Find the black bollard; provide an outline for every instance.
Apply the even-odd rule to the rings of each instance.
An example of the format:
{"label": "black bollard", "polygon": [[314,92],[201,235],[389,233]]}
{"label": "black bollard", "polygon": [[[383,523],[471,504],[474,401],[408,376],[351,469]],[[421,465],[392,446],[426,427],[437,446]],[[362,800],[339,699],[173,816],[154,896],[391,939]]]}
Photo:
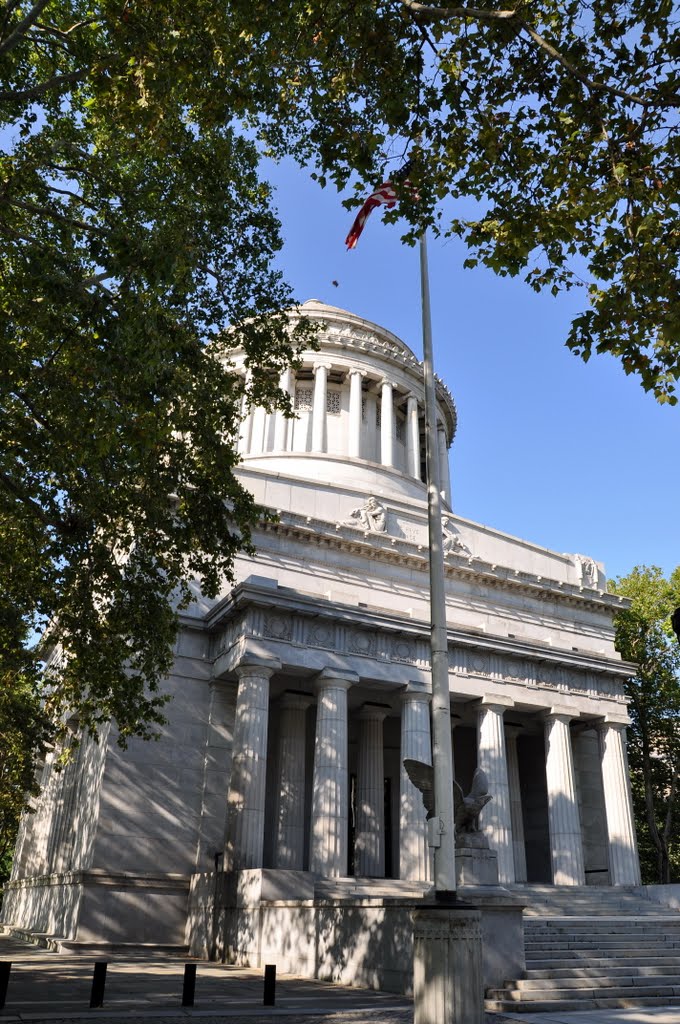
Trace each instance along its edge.
{"label": "black bollard", "polygon": [[184,973],[182,999],[182,1006],[193,1006],[194,1002],[196,975],[196,964],[185,964]]}
{"label": "black bollard", "polygon": [[107,966],[107,961],[97,961],[94,965],[90,1004],[90,1008],[103,1007],[105,987]]}
{"label": "black bollard", "polygon": [[264,992],[263,1005],[268,1006],[275,1006],[276,972],[276,965],[265,965],[264,982]]}
{"label": "black bollard", "polygon": [[10,973],[12,964],[8,961],[0,961],[0,1010],[4,1009],[7,993]]}

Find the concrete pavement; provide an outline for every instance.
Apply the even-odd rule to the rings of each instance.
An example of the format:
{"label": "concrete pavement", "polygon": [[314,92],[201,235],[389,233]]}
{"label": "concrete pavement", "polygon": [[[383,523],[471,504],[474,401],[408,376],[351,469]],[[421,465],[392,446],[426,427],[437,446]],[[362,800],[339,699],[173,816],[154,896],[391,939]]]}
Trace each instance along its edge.
{"label": "concrete pavement", "polygon": [[[179,1024],[187,1018],[206,1018],[206,1024],[272,1024],[273,1017],[302,1024],[413,1024],[412,1001],[403,997],[282,975],[277,979],[275,1007],[263,1007],[263,971],[238,968],[155,952],[57,953],[0,934],[0,960],[13,963],[5,1008],[0,1013],[1,1022],[33,1022],[45,1021],[81,1024],[95,1017],[109,1024]],[[509,1024],[514,1021],[529,1024],[680,1024],[680,1008],[526,1014],[487,1014],[487,1024]],[[104,1007],[89,1009],[93,964],[96,959],[108,960]],[[181,1007],[184,963],[196,962],[197,972],[194,1008]]]}

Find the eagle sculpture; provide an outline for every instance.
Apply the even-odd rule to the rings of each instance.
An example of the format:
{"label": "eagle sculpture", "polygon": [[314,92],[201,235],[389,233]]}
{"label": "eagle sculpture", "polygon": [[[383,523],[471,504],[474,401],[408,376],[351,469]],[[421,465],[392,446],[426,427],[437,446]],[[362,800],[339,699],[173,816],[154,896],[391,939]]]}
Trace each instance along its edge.
{"label": "eagle sculpture", "polygon": [[[454,821],[456,832],[465,832],[470,833],[479,831],[479,817],[483,808],[492,798],[488,791],[488,779],[483,769],[478,767],[473,776],[470,793],[466,796],[458,783],[453,780],[454,808]],[[432,766],[414,759],[406,758],[403,763],[410,781],[421,793],[428,820],[435,816],[434,785],[434,770]]]}

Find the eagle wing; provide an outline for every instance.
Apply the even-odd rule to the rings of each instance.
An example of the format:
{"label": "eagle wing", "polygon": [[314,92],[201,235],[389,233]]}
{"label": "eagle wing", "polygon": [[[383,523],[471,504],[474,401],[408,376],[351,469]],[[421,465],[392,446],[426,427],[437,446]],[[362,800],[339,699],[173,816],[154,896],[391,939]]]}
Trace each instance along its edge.
{"label": "eagle wing", "polygon": [[489,793],[488,779],[486,774],[482,768],[478,767],[475,771],[473,776],[470,795],[474,800],[479,800]]}
{"label": "eagle wing", "polygon": [[432,766],[414,759],[407,758],[403,760],[404,767],[411,782],[421,793],[428,820],[433,817],[435,812],[434,789],[434,771]]}

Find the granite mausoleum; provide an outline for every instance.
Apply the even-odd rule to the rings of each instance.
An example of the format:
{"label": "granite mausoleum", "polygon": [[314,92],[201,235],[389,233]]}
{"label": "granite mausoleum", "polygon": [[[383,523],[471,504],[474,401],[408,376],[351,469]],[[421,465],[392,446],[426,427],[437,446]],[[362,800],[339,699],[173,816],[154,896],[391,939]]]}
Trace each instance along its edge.
{"label": "granite mausoleum", "polygon": [[[36,812],[24,819],[2,910],[4,923],[78,943],[188,943],[196,953],[255,965],[275,957],[280,969],[399,989],[412,954],[412,903],[429,885],[431,869],[422,800],[402,767],[404,757],[430,761],[428,570],[422,367],[408,347],[391,333],[350,313],[310,300],[303,312],[324,322],[319,348],[282,379],[295,407],[295,420],[258,408],[244,410],[239,476],[260,503],[279,515],[256,531],[257,557],[238,557],[236,586],[213,603],[200,596],[182,617],[165,726],[160,742],[133,741],[123,753],[110,730],[80,746],[76,760],[59,774],[48,756]],[[614,650],[613,616],[620,600],[608,594],[602,566],[588,556],[558,553],[458,517],[451,510],[448,452],[456,430],[456,408],[447,387],[438,382],[438,424],[449,635],[451,716],[455,774],[466,793],[477,765],[485,770],[493,798],[481,814],[499,874],[477,893],[493,895],[485,927],[506,921],[512,946],[517,884],[611,887],[640,884],[626,762],[624,681],[633,671]],[[513,973],[487,964],[486,979]],[[461,864],[461,883],[476,887]]]}

